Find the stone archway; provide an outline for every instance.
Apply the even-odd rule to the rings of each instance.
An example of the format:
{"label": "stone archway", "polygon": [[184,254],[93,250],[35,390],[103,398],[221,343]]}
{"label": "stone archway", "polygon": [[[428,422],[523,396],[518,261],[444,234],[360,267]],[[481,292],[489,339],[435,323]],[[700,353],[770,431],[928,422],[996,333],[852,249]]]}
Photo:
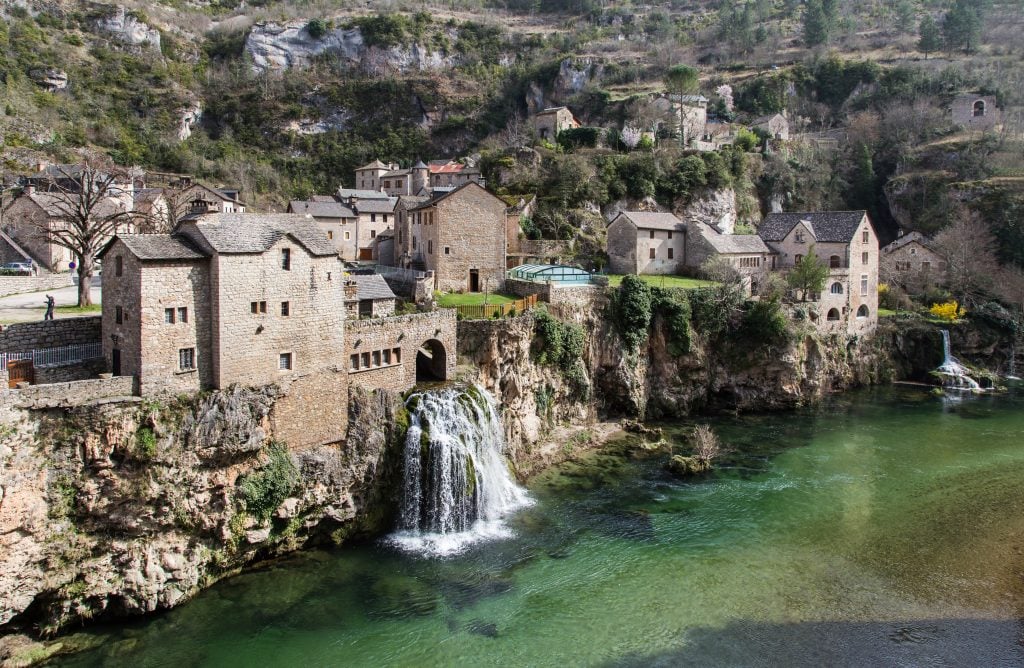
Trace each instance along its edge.
{"label": "stone archway", "polygon": [[416,358],[416,382],[429,381],[440,381],[447,380],[447,352],[443,344],[438,339],[428,339],[417,349]]}

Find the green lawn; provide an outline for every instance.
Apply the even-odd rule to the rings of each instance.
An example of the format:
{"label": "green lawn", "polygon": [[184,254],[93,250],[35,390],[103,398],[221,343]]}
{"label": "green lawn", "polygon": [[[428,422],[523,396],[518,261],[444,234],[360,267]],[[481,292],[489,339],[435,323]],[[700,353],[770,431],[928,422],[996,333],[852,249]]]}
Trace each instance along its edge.
{"label": "green lawn", "polygon": [[483,305],[486,297],[486,303],[490,305],[504,304],[516,301],[516,297],[493,293],[488,294],[482,293],[441,293],[439,292],[435,294],[435,299],[439,307],[448,308],[459,306],[478,306]]}
{"label": "green lawn", "polygon": [[75,305],[59,306],[55,306],[55,311],[66,314],[78,314],[101,313],[102,309],[102,304],[94,304],[89,306],[79,307]]}
{"label": "green lawn", "polygon": [[890,317],[896,315],[896,311],[888,309],[882,308],[878,308],[878,317]]}
{"label": "green lawn", "polygon": [[[653,287],[674,288],[691,289],[716,285],[716,283],[712,281],[690,278],[672,275],[641,275],[638,277]],[[623,275],[608,275],[610,287],[618,287],[621,283]]]}

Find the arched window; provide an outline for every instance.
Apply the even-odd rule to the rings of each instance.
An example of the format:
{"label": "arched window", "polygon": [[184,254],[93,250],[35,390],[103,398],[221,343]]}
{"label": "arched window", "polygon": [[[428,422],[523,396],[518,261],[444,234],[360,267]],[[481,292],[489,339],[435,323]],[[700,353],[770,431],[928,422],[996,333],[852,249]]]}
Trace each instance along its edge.
{"label": "arched window", "polygon": [[827,316],[827,321],[838,321],[840,318],[840,314],[837,308],[833,308],[828,311]]}
{"label": "arched window", "polygon": [[831,294],[843,294],[843,287],[840,282],[836,282],[831,285],[830,290]]}
{"label": "arched window", "polygon": [[836,255],[832,255],[829,260],[830,268],[842,268],[842,262],[840,256]]}
{"label": "arched window", "polygon": [[985,106],[986,106],[984,100],[977,100],[973,106],[973,117],[980,117],[984,116],[986,111]]}
{"label": "arched window", "polygon": [[855,316],[859,319],[863,318],[867,318],[869,314],[868,307],[865,305],[861,305],[858,309]]}

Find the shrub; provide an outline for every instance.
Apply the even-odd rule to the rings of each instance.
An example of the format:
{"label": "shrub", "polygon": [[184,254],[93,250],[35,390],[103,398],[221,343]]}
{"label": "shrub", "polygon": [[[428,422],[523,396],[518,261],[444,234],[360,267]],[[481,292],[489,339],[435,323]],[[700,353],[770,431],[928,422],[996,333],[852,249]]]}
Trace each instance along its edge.
{"label": "shrub", "polygon": [[537,337],[535,351],[535,358],[538,363],[557,367],[565,380],[569,383],[579,399],[586,399],[589,395],[589,382],[583,359],[585,340],[585,333],[579,324],[562,322],[543,310],[537,310],[535,317],[535,333]]}
{"label": "shrub", "polygon": [[241,478],[239,485],[239,490],[246,512],[264,521],[268,520],[273,512],[291,493],[300,478],[285,445],[274,442],[268,448],[268,461],[259,469]]}
{"label": "shrub", "polygon": [[603,128],[589,127],[578,127],[564,130],[558,133],[557,140],[558,144],[565,150],[570,150],[575,148],[584,147],[594,148],[599,144],[604,133]]}
{"label": "shrub", "polygon": [[963,307],[962,308],[954,298],[946,302],[932,304],[929,310],[932,316],[950,323],[956,322],[965,315],[966,311]]}
{"label": "shrub", "polygon": [[652,300],[652,311],[664,322],[670,352],[675,355],[683,355],[689,353],[691,348],[691,329],[690,325],[691,315],[690,304],[683,291],[657,288],[651,290]]}
{"label": "shrub", "polygon": [[324,18],[315,18],[307,22],[306,29],[311,38],[318,40],[325,36],[329,29],[329,24]]}
{"label": "shrub", "polygon": [[137,439],[137,453],[140,459],[150,459],[156,454],[157,444],[156,436],[151,428],[147,427],[140,427],[136,433]]}
{"label": "shrub", "polygon": [[633,275],[628,275],[623,278],[616,294],[615,305],[616,322],[620,333],[626,345],[628,351],[635,352],[647,336],[652,314],[651,291],[647,283]]}
{"label": "shrub", "polygon": [[750,343],[770,346],[785,343],[789,336],[787,321],[778,301],[766,299],[754,302],[749,302],[744,314],[740,329],[740,335]]}

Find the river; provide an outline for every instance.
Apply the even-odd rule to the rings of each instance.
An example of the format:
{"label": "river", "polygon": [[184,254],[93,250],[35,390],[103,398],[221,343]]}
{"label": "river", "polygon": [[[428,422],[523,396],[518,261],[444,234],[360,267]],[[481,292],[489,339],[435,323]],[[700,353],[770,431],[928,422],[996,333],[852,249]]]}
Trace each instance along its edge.
{"label": "river", "polygon": [[[537,477],[529,488],[535,503],[510,519],[512,538],[473,545],[464,554],[444,559],[415,557],[378,543],[309,552],[221,582],[179,608],[143,621],[94,629],[103,641],[100,648],[61,659],[58,665],[205,666],[707,666],[1024,665],[1021,621],[1024,595],[1024,395],[945,400],[917,389],[888,388],[839,396],[819,406],[792,413],[712,420],[718,435],[734,450],[711,476],[684,482],[663,473],[659,459],[596,454]],[[675,439],[691,424],[662,425]]]}

